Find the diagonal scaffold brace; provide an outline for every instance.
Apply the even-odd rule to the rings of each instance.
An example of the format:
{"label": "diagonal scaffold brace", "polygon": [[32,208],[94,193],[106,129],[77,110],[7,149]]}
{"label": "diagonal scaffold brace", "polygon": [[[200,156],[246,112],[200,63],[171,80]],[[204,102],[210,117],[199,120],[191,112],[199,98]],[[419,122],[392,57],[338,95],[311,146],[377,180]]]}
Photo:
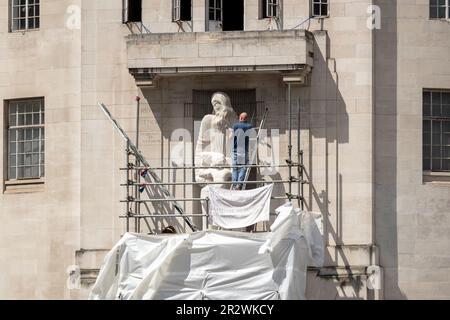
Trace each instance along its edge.
{"label": "diagonal scaffold brace", "polygon": [[[138,160],[148,169],[148,173],[156,183],[163,183],[159,177],[156,172],[152,169],[149,163],[138,149],[135,144],[131,141],[129,137],[122,128],[112,116],[106,106],[102,103],[97,103],[102,110],[106,116],[112,123],[114,127],[128,144],[130,149]],[[180,204],[174,200],[170,202],[172,203],[175,209],[183,218],[186,223],[193,232],[200,230],[198,227],[194,225],[188,217],[184,216],[184,211]],[[160,185],[160,188],[163,193],[168,199],[174,199],[173,195],[171,194],[169,190],[162,185]]]}

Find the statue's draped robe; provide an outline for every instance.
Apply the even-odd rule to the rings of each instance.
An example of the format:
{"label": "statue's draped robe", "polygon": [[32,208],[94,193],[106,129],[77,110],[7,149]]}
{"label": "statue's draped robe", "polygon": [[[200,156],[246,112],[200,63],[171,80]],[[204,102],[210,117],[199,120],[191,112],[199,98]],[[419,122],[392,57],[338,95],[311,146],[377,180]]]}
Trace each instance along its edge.
{"label": "statue's draped robe", "polygon": [[[226,120],[216,115],[206,115],[203,119],[201,123],[199,135],[196,146],[195,155],[195,165],[198,167],[211,167],[231,165],[231,156],[232,138],[229,133],[230,128],[233,124],[232,119],[237,117],[233,111],[233,115]],[[216,182],[231,181],[231,170],[227,168],[209,168],[207,169],[195,169],[195,177],[196,181],[201,183]],[[203,187],[201,191],[201,197],[205,199],[208,195],[207,187]],[[219,184],[213,186],[221,188],[229,188],[230,184]],[[207,211],[204,202],[202,206],[204,215]]]}

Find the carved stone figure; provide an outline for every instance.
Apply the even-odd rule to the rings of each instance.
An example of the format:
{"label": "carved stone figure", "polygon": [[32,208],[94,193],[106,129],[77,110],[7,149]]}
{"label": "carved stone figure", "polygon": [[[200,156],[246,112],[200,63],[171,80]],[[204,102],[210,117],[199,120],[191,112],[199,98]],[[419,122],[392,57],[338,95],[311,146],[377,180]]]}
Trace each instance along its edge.
{"label": "carved stone figure", "polygon": [[[222,92],[217,92],[212,95],[211,103],[213,107],[213,113],[205,116],[202,120],[195,151],[195,165],[198,167],[214,167],[212,168],[195,170],[195,180],[202,183],[231,181],[231,170],[227,168],[220,168],[220,166],[231,165],[231,150],[232,134],[230,134],[232,126],[237,120],[237,116],[231,105],[230,99],[228,95]],[[208,195],[206,186],[201,189],[201,197],[205,199]],[[230,184],[219,184],[214,187],[229,188]],[[204,214],[206,210],[205,203],[202,206]]]}

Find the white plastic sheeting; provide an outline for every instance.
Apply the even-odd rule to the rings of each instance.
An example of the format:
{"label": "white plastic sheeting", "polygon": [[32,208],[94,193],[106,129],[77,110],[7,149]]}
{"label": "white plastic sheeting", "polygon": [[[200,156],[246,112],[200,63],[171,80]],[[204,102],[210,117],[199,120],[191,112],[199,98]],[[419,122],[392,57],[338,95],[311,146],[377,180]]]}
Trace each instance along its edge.
{"label": "white plastic sheeting", "polygon": [[270,203],[273,187],[273,183],[264,187],[250,190],[237,191],[220,188],[209,187],[209,200],[210,198],[209,208],[210,224],[228,229],[242,228],[253,225],[259,222],[265,221],[269,221],[270,217]]}
{"label": "white plastic sheeting", "polygon": [[228,300],[232,299],[253,300],[278,299],[305,299],[305,294],[307,265],[322,266],[324,252],[322,238],[315,222],[316,216],[312,213],[296,211],[288,204],[276,210],[279,214],[269,233],[246,233],[226,231],[205,231],[188,234],[165,236],[150,236],[126,233],[123,237],[107,255],[96,282],[90,295],[90,299],[177,299],[181,300],[210,299]]}

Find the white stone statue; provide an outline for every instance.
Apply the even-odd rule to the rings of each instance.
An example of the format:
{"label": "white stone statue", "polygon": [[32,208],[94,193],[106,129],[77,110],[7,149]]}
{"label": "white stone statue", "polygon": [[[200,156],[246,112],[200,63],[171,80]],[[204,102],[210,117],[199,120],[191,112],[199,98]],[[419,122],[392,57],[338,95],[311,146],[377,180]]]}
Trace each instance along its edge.
{"label": "white stone statue", "polygon": [[[231,105],[230,99],[228,95],[222,92],[217,92],[212,95],[211,101],[213,108],[213,114],[209,114],[204,117],[201,122],[199,135],[196,146],[195,153],[195,163],[196,167],[202,167],[206,166],[210,167],[231,165],[232,129],[233,124],[237,121],[237,116]],[[227,168],[211,168],[207,169],[195,169],[195,176],[196,181],[201,183],[231,181],[231,170]],[[208,196],[207,187],[203,186],[200,197],[205,198]],[[230,184],[219,184],[213,186],[223,188],[229,188]],[[203,214],[206,213],[205,203],[202,203]]]}

